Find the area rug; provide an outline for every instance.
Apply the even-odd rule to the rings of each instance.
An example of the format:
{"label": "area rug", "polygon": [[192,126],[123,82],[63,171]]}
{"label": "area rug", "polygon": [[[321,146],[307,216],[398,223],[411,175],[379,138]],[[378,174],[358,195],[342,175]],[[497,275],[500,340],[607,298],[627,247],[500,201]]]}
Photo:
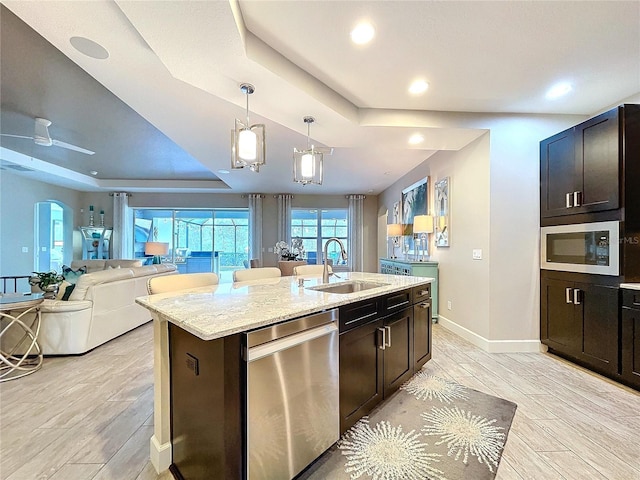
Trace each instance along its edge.
{"label": "area rug", "polygon": [[297,478],[301,480],[342,480],[346,479],[401,480],[489,480],[495,477],[511,423],[517,407],[515,403],[468,388],[454,382],[420,371],[383,405],[361,420],[343,435],[341,439],[315,463]]}

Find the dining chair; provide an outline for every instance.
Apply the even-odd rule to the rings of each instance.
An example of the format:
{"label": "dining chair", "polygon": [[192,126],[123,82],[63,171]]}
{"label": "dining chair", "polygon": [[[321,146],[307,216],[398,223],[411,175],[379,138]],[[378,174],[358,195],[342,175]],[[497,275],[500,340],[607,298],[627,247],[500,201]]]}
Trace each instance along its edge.
{"label": "dining chair", "polygon": [[260,268],[253,268],[242,270],[237,270],[233,272],[233,281],[238,282],[250,280],[279,277],[281,276],[281,272],[279,268],[273,267],[262,267]]}
{"label": "dining chair", "polygon": [[147,283],[147,289],[149,294],[167,293],[168,292],[193,288],[219,284],[219,278],[217,274],[207,272],[201,273],[178,274],[157,276],[149,279]]}
{"label": "dining chair", "polygon": [[260,260],[258,259],[251,259],[250,262],[250,268],[260,268]]}
{"label": "dining chair", "polygon": [[[322,275],[324,270],[324,265],[302,265],[294,267],[293,271],[293,275]],[[329,264],[328,269],[329,273],[332,273],[332,268]]]}

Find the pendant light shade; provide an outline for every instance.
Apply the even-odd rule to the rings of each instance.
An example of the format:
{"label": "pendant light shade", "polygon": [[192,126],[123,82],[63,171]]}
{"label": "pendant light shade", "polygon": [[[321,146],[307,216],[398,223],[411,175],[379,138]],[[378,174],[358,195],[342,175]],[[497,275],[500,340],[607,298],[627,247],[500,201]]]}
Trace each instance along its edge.
{"label": "pendant light shade", "polygon": [[304,185],[311,184],[321,185],[323,181],[323,161],[324,153],[321,148],[316,149],[310,142],[309,132],[311,123],[315,121],[314,117],[307,116],[302,119],[307,125],[307,148],[303,150],[294,149],[293,160],[293,172],[294,182],[301,183]]}
{"label": "pendant light shade", "polygon": [[251,125],[249,121],[249,95],[255,91],[255,87],[250,84],[241,84],[240,89],[246,96],[246,122],[235,119],[235,127],[232,131],[231,144],[232,142],[231,161],[231,165],[232,169],[241,169],[246,167],[255,172],[259,172],[259,168],[266,163],[265,130],[264,124]]}

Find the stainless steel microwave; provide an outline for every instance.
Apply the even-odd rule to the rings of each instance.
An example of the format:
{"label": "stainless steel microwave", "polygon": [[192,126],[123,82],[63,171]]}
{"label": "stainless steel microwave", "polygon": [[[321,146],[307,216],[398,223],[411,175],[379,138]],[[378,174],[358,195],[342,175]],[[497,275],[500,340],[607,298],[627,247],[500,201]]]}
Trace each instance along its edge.
{"label": "stainless steel microwave", "polygon": [[541,227],[541,269],[605,275],[620,276],[619,246],[620,226],[618,221],[589,223]]}

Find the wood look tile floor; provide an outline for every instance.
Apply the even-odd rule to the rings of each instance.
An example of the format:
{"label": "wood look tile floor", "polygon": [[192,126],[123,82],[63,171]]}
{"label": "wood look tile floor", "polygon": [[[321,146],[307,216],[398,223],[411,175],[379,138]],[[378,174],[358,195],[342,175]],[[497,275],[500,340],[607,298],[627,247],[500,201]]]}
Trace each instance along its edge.
{"label": "wood look tile floor", "polygon": [[[173,477],[167,472],[157,476],[149,461],[149,439],[153,430],[152,325],[147,324],[83,356],[46,358],[43,369],[30,376],[0,384],[0,480],[169,480]],[[514,401],[518,407],[496,478],[500,480],[585,479],[631,480],[640,478],[640,394],[548,354],[488,354],[440,326],[434,325],[434,358],[424,367],[430,372],[456,381],[469,387]]]}

